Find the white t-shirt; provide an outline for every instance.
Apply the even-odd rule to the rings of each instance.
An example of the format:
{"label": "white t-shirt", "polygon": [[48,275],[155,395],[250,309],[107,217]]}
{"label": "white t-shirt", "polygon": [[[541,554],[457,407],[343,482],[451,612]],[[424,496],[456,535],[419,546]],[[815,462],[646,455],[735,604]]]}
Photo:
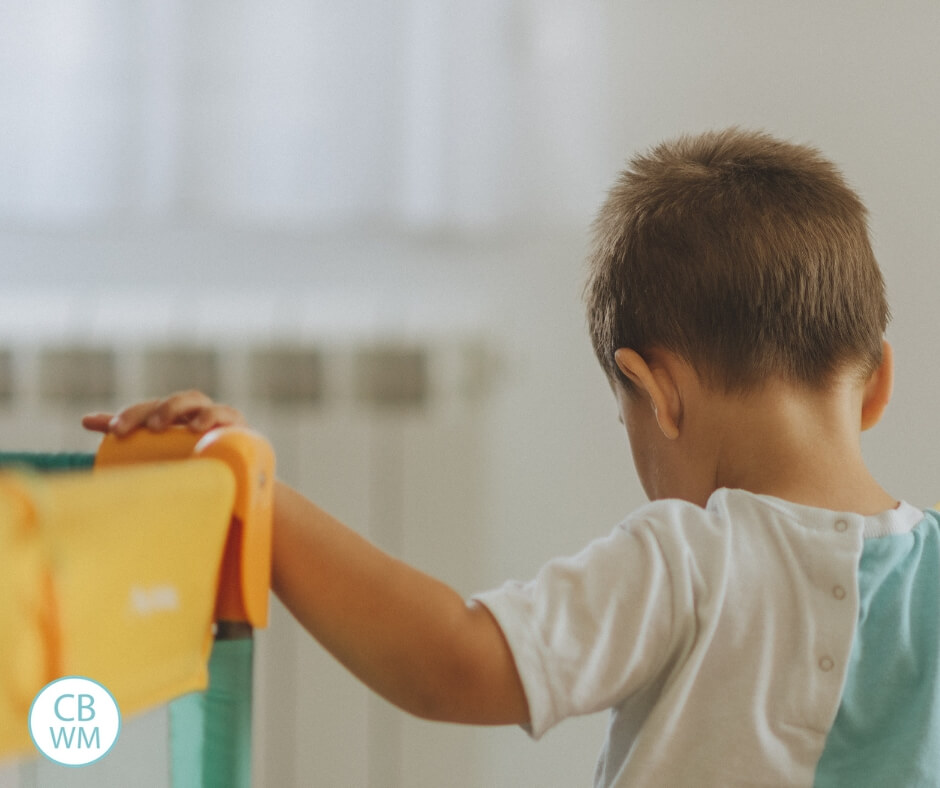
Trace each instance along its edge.
{"label": "white t-shirt", "polygon": [[859,613],[858,565],[865,539],[909,532],[925,515],[909,504],[871,517],[812,508],[738,490],[719,489],[703,508],[677,499],[651,502],[574,557],[549,562],[529,584],[513,582],[475,597],[490,610],[502,628],[513,654],[529,704],[531,736],[537,737],[566,717],[611,709],[610,726],[594,779],[597,786],[810,786],[838,710]]}

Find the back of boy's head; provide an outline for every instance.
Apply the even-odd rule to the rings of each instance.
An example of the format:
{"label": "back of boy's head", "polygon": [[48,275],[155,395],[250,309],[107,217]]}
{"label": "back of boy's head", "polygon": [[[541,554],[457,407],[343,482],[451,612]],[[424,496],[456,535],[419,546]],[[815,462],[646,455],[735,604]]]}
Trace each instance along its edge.
{"label": "back of boy's head", "polygon": [[595,222],[595,241],[586,293],[589,326],[596,355],[609,376],[632,388],[613,361],[616,349],[627,346],[642,354],[654,348],[670,350],[689,362],[706,384],[729,393],[752,390],[773,378],[819,390],[838,372],[851,368],[864,380],[881,362],[882,340],[889,316],[884,283],[868,239],[866,209],[835,166],[811,148],[735,128],[666,142],[633,159],[613,187]]}

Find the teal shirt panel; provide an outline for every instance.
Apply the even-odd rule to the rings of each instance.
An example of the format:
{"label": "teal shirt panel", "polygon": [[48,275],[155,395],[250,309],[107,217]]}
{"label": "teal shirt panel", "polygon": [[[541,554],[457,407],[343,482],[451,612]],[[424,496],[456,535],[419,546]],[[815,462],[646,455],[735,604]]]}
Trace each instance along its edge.
{"label": "teal shirt panel", "polygon": [[816,771],[815,788],[886,788],[940,788],[940,512],[926,511],[925,518],[910,533],[866,539],[859,563],[858,578],[860,601],[859,618],[840,706]]}

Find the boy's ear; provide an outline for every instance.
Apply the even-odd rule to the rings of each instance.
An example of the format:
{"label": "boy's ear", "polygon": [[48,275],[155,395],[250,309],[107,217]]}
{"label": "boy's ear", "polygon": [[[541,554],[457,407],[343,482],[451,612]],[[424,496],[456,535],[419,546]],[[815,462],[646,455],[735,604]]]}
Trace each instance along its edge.
{"label": "boy's ear", "polygon": [[894,375],[893,352],[891,345],[885,340],[883,340],[882,362],[865,384],[861,414],[861,430],[866,430],[874,426],[881,418],[892,395]]}
{"label": "boy's ear", "polygon": [[666,438],[672,440],[678,437],[681,414],[681,401],[677,385],[672,373],[665,364],[656,364],[652,367],[634,350],[627,348],[621,348],[615,351],[614,358],[619,369],[637,388],[648,395],[655,416],[661,430]]}

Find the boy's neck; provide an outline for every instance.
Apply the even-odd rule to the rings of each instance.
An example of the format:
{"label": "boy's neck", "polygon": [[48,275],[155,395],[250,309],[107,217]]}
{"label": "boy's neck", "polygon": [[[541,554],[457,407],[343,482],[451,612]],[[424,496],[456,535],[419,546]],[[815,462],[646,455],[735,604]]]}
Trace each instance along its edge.
{"label": "boy's neck", "polygon": [[824,392],[809,392],[782,385],[773,385],[746,397],[735,397],[733,404],[725,398],[726,407],[716,409],[714,453],[715,487],[739,488],[809,506],[870,515],[896,507],[899,503],[879,485],[863,462],[860,441],[861,393],[847,384]]}

